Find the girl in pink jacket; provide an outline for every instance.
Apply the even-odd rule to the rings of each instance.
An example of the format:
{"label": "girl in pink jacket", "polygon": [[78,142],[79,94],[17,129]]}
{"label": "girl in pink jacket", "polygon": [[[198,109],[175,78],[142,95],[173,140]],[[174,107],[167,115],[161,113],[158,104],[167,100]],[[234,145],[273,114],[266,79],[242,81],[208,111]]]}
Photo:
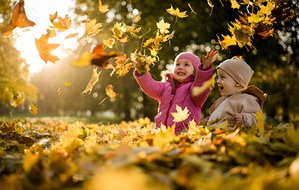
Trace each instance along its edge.
{"label": "girl in pink jacket", "polygon": [[[163,125],[170,128],[175,123],[175,133],[177,134],[188,128],[188,124],[192,119],[198,124],[200,121],[201,109],[208,97],[211,88],[208,88],[203,92],[195,96],[193,96],[191,92],[194,87],[200,87],[213,76],[212,64],[216,58],[217,51],[211,50],[203,59],[202,63],[198,56],[192,53],[186,52],[181,53],[176,57],[174,62],[175,66],[173,73],[171,73],[165,82],[154,80],[148,71],[143,72],[140,63],[136,62],[135,65],[134,77],[144,93],[159,102],[158,113],[155,118],[156,129]],[[182,122],[174,122],[174,119],[171,113],[176,112],[176,106],[179,106],[183,109],[187,108],[190,114],[188,118]]]}

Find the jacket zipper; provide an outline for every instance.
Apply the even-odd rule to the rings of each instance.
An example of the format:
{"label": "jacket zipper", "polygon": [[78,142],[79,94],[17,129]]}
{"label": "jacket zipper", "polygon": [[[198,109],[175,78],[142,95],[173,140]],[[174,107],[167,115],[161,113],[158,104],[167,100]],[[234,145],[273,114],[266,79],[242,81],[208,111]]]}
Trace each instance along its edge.
{"label": "jacket zipper", "polygon": [[170,109],[172,107],[174,96],[174,94],[172,94],[171,98],[167,112],[165,120],[165,123],[164,121],[166,128],[168,126],[167,123],[169,115]]}
{"label": "jacket zipper", "polygon": [[176,93],[177,88],[176,87],[175,81],[173,79],[172,82],[172,90],[171,97],[168,109],[167,108],[167,112],[166,115],[165,120],[164,122],[166,127],[168,126],[167,122],[168,120],[170,109],[172,106],[174,97]]}

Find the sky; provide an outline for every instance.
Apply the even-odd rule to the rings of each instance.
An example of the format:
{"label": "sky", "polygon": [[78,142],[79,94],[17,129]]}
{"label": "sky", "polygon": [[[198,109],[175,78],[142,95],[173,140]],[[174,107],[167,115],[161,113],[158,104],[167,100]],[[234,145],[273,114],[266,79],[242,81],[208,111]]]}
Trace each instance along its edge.
{"label": "sky", "polygon": [[[19,28],[14,31],[18,36],[16,40],[15,47],[20,51],[22,56],[30,66],[29,69],[30,73],[33,74],[40,71],[46,63],[40,58],[36,49],[35,44],[35,38],[38,39],[41,35],[46,33],[46,30],[50,24],[49,19],[49,15],[53,14],[57,11],[58,15],[64,18],[67,13],[71,17],[74,11],[69,9],[74,5],[74,0],[25,0],[25,8],[26,14],[29,20],[33,21],[36,25],[32,27],[24,29],[19,29]],[[68,39],[70,40],[64,40],[63,45],[65,47],[73,47],[75,44],[75,40]],[[62,52],[56,51],[57,52],[52,52],[59,57],[63,57],[64,55]],[[46,64],[51,64],[50,62]]]}

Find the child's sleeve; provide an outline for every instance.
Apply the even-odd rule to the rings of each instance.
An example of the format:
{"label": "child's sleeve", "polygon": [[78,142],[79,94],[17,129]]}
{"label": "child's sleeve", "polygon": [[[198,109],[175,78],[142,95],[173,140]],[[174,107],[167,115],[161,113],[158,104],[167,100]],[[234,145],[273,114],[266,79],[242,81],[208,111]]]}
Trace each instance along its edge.
{"label": "child's sleeve", "polygon": [[241,113],[243,117],[243,123],[245,127],[249,127],[257,124],[258,122],[256,118],[256,114],[258,111],[262,111],[262,110],[258,102],[256,97],[251,95],[248,95],[248,97],[243,99],[243,106],[241,112]]}
{"label": "child's sleeve", "polygon": [[160,99],[162,92],[164,88],[164,84],[162,82],[154,80],[149,72],[144,73],[143,75],[139,75],[136,70],[133,73],[133,75],[141,89],[146,95],[158,101],[160,101]]}

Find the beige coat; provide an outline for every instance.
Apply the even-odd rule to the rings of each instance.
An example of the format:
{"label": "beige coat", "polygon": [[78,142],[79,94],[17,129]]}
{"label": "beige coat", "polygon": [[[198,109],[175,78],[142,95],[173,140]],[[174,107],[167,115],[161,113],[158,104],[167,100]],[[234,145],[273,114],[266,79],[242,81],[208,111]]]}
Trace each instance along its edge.
{"label": "beige coat", "polygon": [[235,123],[233,115],[236,113],[241,113],[243,117],[243,126],[248,127],[257,124],[256,113],[261,110],[264,102],[266,98],[266,94],[265,94],[259,89],[253,86],[248,88],[248,91],[240,92],[232,95],[228,97],[222,97],[218,98],[212,106],[211,106],[209,111],[210,115],[207,125],[209,126],[223,122],[227,119],[229,127],[234,127]]}

